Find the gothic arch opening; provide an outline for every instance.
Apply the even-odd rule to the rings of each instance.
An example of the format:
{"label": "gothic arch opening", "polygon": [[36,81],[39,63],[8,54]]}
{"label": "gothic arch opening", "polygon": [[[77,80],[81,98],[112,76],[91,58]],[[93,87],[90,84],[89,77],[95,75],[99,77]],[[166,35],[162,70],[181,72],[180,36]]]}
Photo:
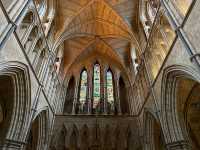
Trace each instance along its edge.
{"label": "gothic arch opening", "polygon": [[0,86],[0,130],[0,142],[3,142],[5,139],[10,126],[12,116],[13,112],[13,105],[14,99],[15,93],[14,95],[15,90],[13,81],[11,77],[3,75],[4,76],[0,76],[0,85],[4,85],[5,86]]}
{"label": "gothic arch opening", "polygon": [[28,137],[27,141],[26,150],[33,150],[40,149],[44,149],[47,143],[48,125],[47,120],[48,122],[47,115],[48,115],[47,110],[44,110],[38,115],[37,116],[32,123],[31,126]]}
{"label": "gothic arch opening", "polygon": [[146,148],[144,149],[157,150],[165,150],[164,138],[160,124],[158,121],[151,112],[146,112],[145,115],[146,115],[145,118],[145,132],[144,130],[145,136],[145,143],[146,141],[145,146]]}
{"label": "gothic arch opening", "polygon": [[[0,67],[0,84],[2,85],[0,88],[0,102],[1,108],[0,114],[1,118],[0,125],[1,130],[0,131],[0,146],[4,147],[9,141],[10,140],[17,142],[24,142],[26,133],[27,133],[28,127],[28,122],[30,107],[30,99],[29,80],[30,82],[28,71],[25,65],[21,63],[13,62],[6,62],[8,63],[1,64]],[[9,145],[6,146],[9,147]]]}
{"label": "gothic arch opening", "polygon": [[[163,134],[165,134],[165,139],[166,143],[170,145],[171,143],[178,142],[185,147],[188,148],[193,147],[191,148],[195,150],[200,149],[200,142],[199,137],[200,133],[199,129],[200,123],[199,112],[200,114],[199,107],[199,99],[200,97],[199,92],[200,86],[199,82],[199,77],[196,71],[189,68],[182,66],[171,66],[165,70],[163,81],[163,92],[162,99],[163,107],[162,105],[163,117]],[[170,138],[173,137],[173,141],[172,138]]]}
{"label": "gothic arch opening", "polygon": [[124,81],[122,77],[120,77],[119,80],[119,87],[120,101],[121,110],[122,114],[129,114],[129,106],[127,96],[127,92],[126,87]]}
{"label": "gothic arch opening", "polygon": [[[184,128],[186,127],[188,137],[189,135],[190,143],[191,145],[193,150],[199,150],[200,148],[200,128],[199,130],[200,124],[200,115],[199,117],[200,111],[200,84],[197,82],[193,80],[185,78],[182,79],[178,81],[176,100],[177,102],[177,109],[179,118],[182,128]],[[182,122],[184,122],[184,127],[181,123]]]}
{"label": "gothic arch opening", "polygon": [[65,102],[64,107],[64,113],[71,114],[72,112],[74,99],[75,85],[75,80],[74,76],[72,76],[69,81],[67,90]]}

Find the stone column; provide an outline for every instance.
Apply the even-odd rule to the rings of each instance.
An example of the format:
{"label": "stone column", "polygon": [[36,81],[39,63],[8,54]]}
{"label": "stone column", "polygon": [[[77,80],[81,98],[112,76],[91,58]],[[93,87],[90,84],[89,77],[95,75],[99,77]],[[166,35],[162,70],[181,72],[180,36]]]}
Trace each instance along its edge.
{"label": "stone column", "polygon": [[100,92],[101,90],[100,96],[101,94],[100,100],[101,98],[101,109],[103,109],[103,113],[106,114],[107,114],[107,98],[106,91],[107,93],[106,86],[106,69],[104,65],[101,65],[100,76],[100,84],[101,88]]}
{"label": "stone column", "polygon": [[120,98],[120,93],[119,89],[120,91],[119,87],[120,89],[119,84],[119,79],[116,73],[114,75],[114,89],[115,93],[114,91],[115,97],[115,107],[117,108],[117,112],[120,116],[122,113],[121,113]]}
{"label": "stone column", "polygon": [[88,114],[91,114],[92,112],[92,102],[93,88],[93,71],[92,67],[89,67],[87,71],[88,71],[88,82],[87,80],[88,84],[88,85],[87,89],[88,87],[87,94],[87,102],[88,106],[86,107],[88,107],[87,111],[88,109]]}
{"label": "stone column", "polygon": [[131,95],[132,91],[131,92],[132,88],[131,85],[129,85],[126,87],[127,93],[127,97],[128,107],[127,105],[128,109],[128,114],[131,114],[132,110],[131,106],[132,100],[132,93]]}
{"label": "stone column", "polygon": [[76,78],[75,86],[74,95],[74,99],[73,103],[72,114],[75,114],[76,113],[76,109],[78,100],[79,90],[79,86],[80,76],[79,74]]}

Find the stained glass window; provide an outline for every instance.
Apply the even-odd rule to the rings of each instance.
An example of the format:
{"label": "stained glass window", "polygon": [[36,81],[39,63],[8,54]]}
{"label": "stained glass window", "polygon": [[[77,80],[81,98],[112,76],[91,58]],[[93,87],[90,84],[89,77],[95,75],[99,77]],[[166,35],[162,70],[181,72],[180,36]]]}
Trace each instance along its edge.
{"label": "stained glass window", "polygon": [[100,100],[100,66],[99,64],[95,64],[94,69],[93,85],[93,107],[94,109],[97,108],[98,104],[99,106]]}
{"label": "stained glass window", "polygon": [[108,106],[111,112],[112,109],[113,111],[114,109],[114,98],[113,83],[113,79],[112,72],[111,71],[107,71],[106,78],[106,82],[107,94],[107,98]]}
{"label": "stained glass window", "polygon": [[81,110],[85,109],[83,108],[86,101],[87,91],[87,74],[86,70],[84,70],[81,75],[81,79],[80,92],[80,98],[79,99]]}

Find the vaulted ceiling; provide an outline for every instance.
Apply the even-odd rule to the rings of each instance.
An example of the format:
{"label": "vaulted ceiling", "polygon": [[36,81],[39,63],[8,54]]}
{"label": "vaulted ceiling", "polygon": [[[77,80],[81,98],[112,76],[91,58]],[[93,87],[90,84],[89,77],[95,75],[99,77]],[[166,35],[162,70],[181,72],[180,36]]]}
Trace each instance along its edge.
{"label": "vaulted ceiling", "polygon": [[88,56],[98,54],[104,55],[114,60],[123,66],[126,66],[127,61],[130,48],[130,45],[134,45],[137,47],[137,34],[138,8],[138,0],[58,0],[57,5],[57,10],[58,10],[56,19],[57,33],[58,40],[56,41],[57,45],[58,45],[64,42],[64,54],[65,72],[74,63]]}

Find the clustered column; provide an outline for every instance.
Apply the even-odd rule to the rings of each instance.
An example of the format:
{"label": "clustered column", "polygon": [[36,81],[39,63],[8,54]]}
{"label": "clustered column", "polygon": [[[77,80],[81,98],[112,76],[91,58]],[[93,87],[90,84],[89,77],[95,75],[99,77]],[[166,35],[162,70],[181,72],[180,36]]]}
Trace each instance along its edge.
{"label": "clustered column", "polygon": [[106,70],[104,65],[101,66],[100,75],[100,85],[101,89],[100,92],[101,90],[100,97],[101,103],[100,101],[101,105],[101,112],[102,110],[104,114],[107,114],[107,103],[106,96],[107,98],[106,94],[107,96],[106,91],[107,93],[106,86]]}
{"label": "clustered column", "polygon": [[117,108],[117,112],[120,116],[121,114],[120,99],[120,94],[119,87],[120,89],[119,84],[119,79],[117,75],[114,75],[114,89],[115,93],[114,91],[115,99],[115,107]]}
{"label": "clustered column", "polygon": [[87,94],[87,98],[88,110],[88,114],[91,114],[92,112],[92,100],[93,90],[92,86],[93,82],[93,70],[91,66],[88,70],[88,85],[87,89],[88,87]]}
{"label": "clustered column", "polygon": [[80,76],[77,76],[76,78],[75,85],[74,98],[73,103],[72,114],[76,114],[76,110],[78,102],[79,88]]}

